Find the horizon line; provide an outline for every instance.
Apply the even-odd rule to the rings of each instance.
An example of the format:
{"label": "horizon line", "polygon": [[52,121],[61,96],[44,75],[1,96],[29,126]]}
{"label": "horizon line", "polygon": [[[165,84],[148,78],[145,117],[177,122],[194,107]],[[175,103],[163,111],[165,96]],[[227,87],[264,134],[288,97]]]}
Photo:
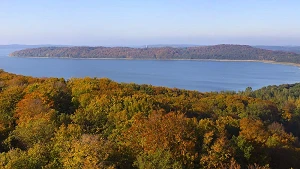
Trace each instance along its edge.
{"label": "horizon line", "polygon": [[161,44],[150,44],[132,45],[83,45],[78,45],[60,44],[0,44],[0,46],[56,46],[75,47],[137,47],[156,46],[181,46],[190,47],[203,46],[207,46],[226,45],[237,45],[256,46],[268,46],[285,47],[300,47],[300,45],[275,45],[259,44],[253,45],[245,44],[231,43],[227,43],[209,44],[205,45],[195,44],[185,44],[187,43],[179,44],[181,43],[175,44],[177,43],[173,44],[163,43]]}

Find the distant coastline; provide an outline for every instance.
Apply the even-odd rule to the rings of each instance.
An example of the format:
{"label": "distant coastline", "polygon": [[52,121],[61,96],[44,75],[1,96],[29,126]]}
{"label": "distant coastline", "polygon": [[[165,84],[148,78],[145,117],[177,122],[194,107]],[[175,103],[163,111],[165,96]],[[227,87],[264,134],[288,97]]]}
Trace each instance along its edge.
{"label": "distant coastline", "polygon": [[224,62],[258,62],[262,63],[275,64],[288,65],[293,66],[300,67],[300,64],[296,63],[284,62],[279,62],[267,60],[239,60],[221,59],[141,59],[123,58],[79,58],[61,57],[33,57],[15,56],[10,56],[12,57],[27,58],[46,59],[63,59],[82,60],[144,60],[163,61],[205,61]]}
{"label": "distant coastline", "polygon": [[42,58],[52,58],[75,59],[109,59],[132,60],[197,60],[201,61],[205,60],[218,61],[245,61],[271,63],[300,66],[300,54],[294,53],[292,52],[276,51],[258,48],[246,45],[232,45],[222,44],[223,45],[189,47],[181,48],[166,47],[147,48],[115,47],[47,47],[33,48],[16,51],[10,54],[10,56],[17,57]]}

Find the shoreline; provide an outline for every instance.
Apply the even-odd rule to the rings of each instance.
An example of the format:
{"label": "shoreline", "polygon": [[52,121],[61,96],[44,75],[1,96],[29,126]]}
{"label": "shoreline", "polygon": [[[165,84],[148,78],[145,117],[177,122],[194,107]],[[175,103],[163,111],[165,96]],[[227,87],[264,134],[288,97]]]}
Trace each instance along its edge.
{"label": "shoreline", "polygon": [[141,59],[123,58],[80,58],[62,57],[32,57],[14,56],[10,56],[8,57],[23,58],[27,58],[46,59],[63,59],[82,60],[142,60],[161,61],[206,61],[225,62],[256,62],[274,64],[288,65],[293,66],[300,67],[300,64],[296,63],[286,62],[279,62],[267,60],[239,60],[221,59]]}

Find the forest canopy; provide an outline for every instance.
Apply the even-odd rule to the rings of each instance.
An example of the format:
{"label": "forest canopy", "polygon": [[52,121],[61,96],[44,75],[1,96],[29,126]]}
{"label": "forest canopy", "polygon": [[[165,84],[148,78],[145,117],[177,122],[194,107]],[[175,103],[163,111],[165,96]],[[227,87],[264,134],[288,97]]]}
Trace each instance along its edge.
{"label": "forest canopy", "polygon": [[270,61],[281,62],[300,63],[300,54],[289,52],[279,51],[275,51],[253,47],[245,45],[232,45],[225,44],[221,45],[209,46],[185,47],[180,47],[176,48],[172,47],[150,47],[140,48],[118,47],[43,47],[39,48],[27,49],[22,50],[11,53],[10,56],[33,57],[45,57],[68,58],[107,58],[130,59],[158,59],[162,60],[167,59],[209,59],[232,60],[251,60]]}
{"label": "forest canopy", "polygon": [[36,78],[8,73],[0,70],[0,168],[49,168],[160,168],[164,169],[171,168],[269,168],[298,168],[300,155],[299,143],[298,139],[300,135],[300,84],[270,86],[254,91],[250,88],[238,93],[232,92],[216,92],[206,93],[146,85],[118,83],[106,78],[74,78],[67,80],[60,78]]}

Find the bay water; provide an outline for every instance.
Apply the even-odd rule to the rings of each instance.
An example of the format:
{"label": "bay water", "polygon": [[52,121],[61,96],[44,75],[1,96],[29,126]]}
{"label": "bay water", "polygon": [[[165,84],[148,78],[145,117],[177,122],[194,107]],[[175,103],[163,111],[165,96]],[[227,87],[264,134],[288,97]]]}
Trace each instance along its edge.
{"label": "bay water", "polygon": [[36,77],[62,77],[66,79],[77,77],[95,77],[100,78],[105,77],[120,82],[143,84],[150,84],[156,86],[165,86],[167,87],[201,91],[201,92],[230,90],[231,91],[237,91],[244,90],[247,86],[256,89],[269,85],[275,85],[300,82],[300,69],[296,66],[256,62],[214,61],[178,60],[130,60],[96,59],[70,59],[48,58],[34,58],[8,57],[9,53],[22,48],[1,48],[0,50],[0,69],[12,73]]}

